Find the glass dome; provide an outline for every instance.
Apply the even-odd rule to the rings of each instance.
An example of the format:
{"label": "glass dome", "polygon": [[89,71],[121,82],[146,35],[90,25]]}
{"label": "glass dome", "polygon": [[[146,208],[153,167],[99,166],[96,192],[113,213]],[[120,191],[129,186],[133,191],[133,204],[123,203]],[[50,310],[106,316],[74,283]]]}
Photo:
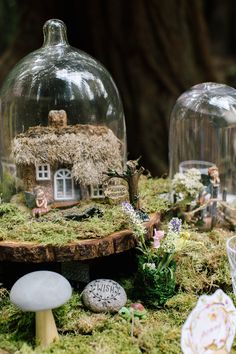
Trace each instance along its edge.
{"label": "glass dome", "polygon": [[[18,173],[25,165],[25,169],[30,165],[48,165],[47,154],[44,150],[37,156],[36,151],[32,152],[34,141],[30,141],[32,151],[28,151],[28,158],[25,149],[25,157],[18,155],[24,152],[16,139],[21,136],[21,145],[24,139],[32,138],[35,133],[38,139],[45,138],[46,126],[52,130],[54,117],[57,121],[54,125],[54,131],[56,124],[67,126],[67,131],[63,133],[69,133],[69,127],[77,125],[91,127],[87,140],[82,144],[92,145],[92,141],[96,144],[94,137],[100,135],[104,144],[110,145],[110,150],[119,148],[120,160],[124,163],[126,156],[126,136],[125,123],[122,104],[116,85],[107,70],[97,61],[87,54],[70,46],[67,41],[66,26],[62,21],[54,19],[46,22],[43,28],[44,36],[44,42],[42,47],[26,56],[15,66],[6,79],[0,91],[0,122],[1,126],[0,135],[1,178],[5,172],[12,175],[17,174],[17,180],[22,179],[22,174]],[[107,166],[117,168],[117,164],[112,165],[112,156],[118,151],[102,156],[95,156],[97,151],[93,151],[93,164],[88,162],[86,169],[93,174],[94,164],[98,167],[99,161],[95,164],[95,159],[106,160]],[[69,158],[67,155],[64,162],[61,156],[61,164],[67,167]],[[88,182],[92,183],[97,179],[89,178],[87,171]],[[36,133],[31,127],[42,127]],[[105,132],[98,131],[102,127],[109,129]],[[77,173],[78,181],[83,180],[81,176]],[[88,152],[80,151],[81,155],[85,156]],[[111,131],[117,140],[112,140]],[[73,156],[73,150],[67,154]],[[110,140],[105,138],[110,134]],[[77,169],[83,167],[77,165]],[[74,168],[72,175],[76,173]],[[15,165],[21,164],[20,168]],[[70,130],[71,135],[75,133]],[[28,190],[32,187],[28,185]]]}
{"label": "glass dome", "polygon": [[171,179],[178,172],[185,172],[190,168],[196,168],[200,171],[202,176],[207,175],[214,170],[214,164],[218,169],[220,180],[220,187],[219,194],[220,198],[230,203],[236,204],[236,90],[226,85],[214,83],[203,83],[193,87],[181,95],[176,102],[171,115],[170,121],[169,144],[169,152],[170,174]]}

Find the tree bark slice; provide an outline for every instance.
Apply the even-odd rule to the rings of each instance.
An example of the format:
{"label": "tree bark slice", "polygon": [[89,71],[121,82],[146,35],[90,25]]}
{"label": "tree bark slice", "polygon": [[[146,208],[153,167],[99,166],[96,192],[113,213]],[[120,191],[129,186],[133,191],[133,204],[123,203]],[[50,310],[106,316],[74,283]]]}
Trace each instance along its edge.
{"label": "tree bark slice", "polygon": [[[61,262],[72,261],[87,260],[110,255],[123,252],[135,247],[136,243],[134,234],[129,230],[122,230],[101,239],[91,239],[78,241],[63,245],[45,245],[32,242],[4,241],[0,241],[0,261],[21,262],[31,262],[35,263],[48,262]],[[160,223],[160,214],[154,213],[145,225],[147,230],[147,238],[151,238],[153,234],[153,228]]]}

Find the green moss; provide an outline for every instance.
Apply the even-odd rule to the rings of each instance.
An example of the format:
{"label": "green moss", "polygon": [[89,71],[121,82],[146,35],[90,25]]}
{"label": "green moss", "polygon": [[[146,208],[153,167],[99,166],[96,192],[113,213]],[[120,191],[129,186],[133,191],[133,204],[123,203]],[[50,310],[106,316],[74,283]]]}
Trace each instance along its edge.
{"label": "green moss", "polygon": [[[226,239],[232,235],[229,231],[217,229],[207,233],[202,233],[190,230],[190,238],[182,252],[175,256],[176,266],[176,295],[169,299],[163,308],[156,310],[147,308],[147,320],[139,320],[135,322],[133,339],[131,335],[131,324],[117,314],[94,314],[84,308],[78,293],[74,293],[69,302],[54,312],[55,317],[61,340],[45,349],[35,348],[34,331],[34,314],[22,312],[10,304],[8,293],[0,288],[0,347],[10,353],[25,354],[45,354],[49,353],[56,354],[101,354],[117,354],[121,353],[138,354],[144,353],[155,354],[176,354],[181,353],[180,343],[181,327],[196,304],[200,294],[210,294],[219,288],[223,289],[233,300],[236,306],[236,298],[232,293],[232,288],[226,251]],[[104,211],[104,218],[93,218],[80,223],[61,220],[64,212],[56,211],[48,214],[42,222],[35,222],[27,212],[21,211],[13,204],[0,204],[0,233],[4,238],[4,231],[10,237],[13,231],[18,239],[21,230],[25,238],[35,238],[42,242],[64,242],[76,236],[81,232],[81,237],[99,237],[117,229],[127,227],[126,222],[120,213],[120,208],[103,205],[99,205]],[[134,284],[133,277],[117,280],[126,288],[129,298],[129,302],[134,301],[132,297]],[[233,346],[232,353],[236,353],[236,339]],[[83,205],[78,210],[80,211],[88,205]],[[157,183],[153,193],[156,194]],[[165,191],[167,187],[158,190]],[[146,179],[143,183],[149,183]]]}
{"label": "green moss", "polygon": [[142,210],[143,208],[147,213],[152,213],[157,211],[162,212],[168,210],[169,206],[168,194],[170,189],[170,183],[169,179],[158,178],[148,178],[143,175],[140,179],[139,186],[140,202]]}
{"label": "green moss", "polygon": [[[70,210],[54,210],[38,219],[33,218],[29,209],[26,208],[22,202],[22,193],[14,196],[11,200],[11,204],[5,203],[0,204],[0,240],[34,241],[44,244],[63,244],[81,239],[101,238],[115,232],[129,227],[126,218],[121,210],[120,206],[110,205],[103,203],[99,203],[95,204],[90,201],[82,201],[80,207],[75,207]],[[169,181],[166,179],[150,179],[142,177],[140,183],[140,189],[141,205],[143,209],[149,213],[156,211],[164,211],[168,209],[168,201],[160,195],[169,191]],[[65,220],[64,216],[69,213],[80,213],[89,207],[96,205],[104,212],[102,217],[96,216],[80,222]]]}
{"label": "green moss", "polygon": [[32,313],[24,313],[15,307],[10,304],[9,299],[8,293],[6,291],[2,295],[3,289],[1,289],[0,295],[1,299],[0,304],[0,348],[8,350],[11,354],[17,352],[25,342],[29,344],[34,345],[34,337],[31,335],[34,330],[34,317]]}
{"label": "green moss", "polygon": [[209,233],[199,233],[192,231],[190,240],[184,249],[185,250],[176,257],[177,265],[176,276],[179,290],[197,294],[210,293],[220,287],[225,291],[231,290],[231,281],[227,256],[226,253],[226,240],[231,234],[230,232],[223,230],[214,230]]}
{"label": "green moss", "polygon": [[4,172],[0,184],[0,195],[3,201],[5,202],[9,202],[13,194],[14,195],[16,191],[15,183],[15,179],[10,173],[6,172]]}
{"label": "green moss", "polygon": [[109,314],[95,314],[84,309],[82,305],[78,294],[74,294],[69,302],[60,308],[54,311],[57,326],[60,336],[60,341],[49,346],[47,349],[35,348],[34,339],[34,330],[33,326],[34,318],[33,314],[21,312],[10,305],[8,299],[0,308],[0,317],[3,318],[0,324],[0,348],[7,350],[11,353],[24,354],[32,353],[39,354],[50,353],[59,354],[72,353],[79,354],[112,353],[116,354],[121,353],[137,354],[146,353],[153,353],[157,354],[166,353],[170,354],[181,353],[180,344],[181,328],[187,317],[197,302],[197,296],[192,293],[184,293],[180,292],[168,300],[164,308],[157,311],[147,309],[147,320],[136,320],[134,327],[134,334],[131,338],[131,324],[117,314],[113,315]]}
{"label": "green moss", "polygon": [[[119,206],[109,206],[104,204],[100,206],[104,213],[103,217],[98,217],[96,216],[80,222],[74,221],[68,221],[63,218],[60,211],[55,211],[51,212],[45,217],[39,219],[35,219],[26,211],[19,209],[15,204],[0,204],[0,240],[6,240],[29,241],[35,241],[44,244],[63,244],[80,239],[101,238],[120,230],[129,227]],[[81,212],[81,210],[77,208],[77,212]]]}
{"label": "green moss", "polygon": [[[18,315],[13,321],[10,316],[5,317],[5,321],[9,321],[7,326],[13,334],[9,336],[9,333],[0,336],[0,347],[12,353],[20,353],[24,354],[31,353],[53,353],[57,354],[68,353],[86,353],[90,354],[101,353],[128,353],[132,354],[151,353],[181,353],[180,346],[180,340],[181,326],[196,303],[197,299],[195,295],[186,294],[180,293],[168,301],[164,309],[157,311],[147,310],[148,316],[146,320],[136,320],[134,327],[134,334],[133,339],[130,334],[131,330],[131,324],[118,315],[102,314],[94,314],[85,310],[82,306],[78,295],[75,293],[70,301],[59,309],[54,311],[56,321],[59,332],[61,338],[60,342],[50,345],[47,349],[43,350],[34,346],[34,329],[31,327],[25,327],[17,325],[17,318],[20,322],[20,317],[29,316],[28,322],[32,322],[32,314],[17,311]],[[5,312],[16,313],[16,311],[12,305],[5,303],[6,308]],[[28,333],[28,341],[22,342],[22,334],[20,330]],[[3,309],[1,307],[0,313],[1,317]],[[21,323],[26,322],[24,318]],[[2,327],[0,327],[2,333]]]}

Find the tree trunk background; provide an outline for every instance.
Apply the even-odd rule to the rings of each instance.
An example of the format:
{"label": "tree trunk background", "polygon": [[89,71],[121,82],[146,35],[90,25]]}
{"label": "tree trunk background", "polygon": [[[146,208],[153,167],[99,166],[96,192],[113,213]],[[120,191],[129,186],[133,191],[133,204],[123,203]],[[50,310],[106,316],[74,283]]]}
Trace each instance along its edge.
{"label": "tree trunk background", "polygon": [[[0,25],[2,40],[0,46],[0,84],[13,65],[26,54],[40,47],[42,43],[42,27],[44,22],[50,18],[61,18],[67,25],[70,44],[87,52],[97,58],[109,70],[115,81],[122,97],[126,119],[129,159],[135,159],[142,155],[141,165],[150,170],[152,175],[159,176],[168,172],[168,136],[169,116],[175,101],[181,93],[195,84],[207,81],[218,81],[218,74],[212,58],[206,16],[214,21],[217,16],[216,10],[212,15],[210,6],[213,1],[190,0],[90,0],[84,1],[80,0],[61,3],[54,0],[49,1],[43,0],[34,2],[27,0],[12,0],[10,9],[7,0],[0,0]],[[227,6],[232,6],[233,1],[227,0]],[[217,1],[218,6],[222,6],[222,2]]]}

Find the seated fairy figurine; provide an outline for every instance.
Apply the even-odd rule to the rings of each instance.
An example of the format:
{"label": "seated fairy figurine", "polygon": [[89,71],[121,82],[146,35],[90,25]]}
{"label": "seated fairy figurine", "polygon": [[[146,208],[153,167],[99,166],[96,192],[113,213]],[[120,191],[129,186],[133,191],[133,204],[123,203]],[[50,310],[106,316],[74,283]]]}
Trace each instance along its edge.
{"label": "seated fairy figurine", "polygon": [[36,192],[36,206],[39,208],[43,208],[47,209],[47,199],[45,194],[43,190],[44,189],[38,188]]}
{"label": "seated fairy figurine", "polygon": [[44,190],[41,188],[39,187],[35,189],[35,196],[36,208],[33,209],[33,215],[35,216],[39,216],[48,212],[49,210],[47,204],[48,203]]}
{"label": "seated fairy figurine", "polygon": [[217,166],[213,165],[215,166],[210,167],[208,170],[209,181],[212,185],[216,186],[214,185],[219,185],[220,183],[219,172]]}

